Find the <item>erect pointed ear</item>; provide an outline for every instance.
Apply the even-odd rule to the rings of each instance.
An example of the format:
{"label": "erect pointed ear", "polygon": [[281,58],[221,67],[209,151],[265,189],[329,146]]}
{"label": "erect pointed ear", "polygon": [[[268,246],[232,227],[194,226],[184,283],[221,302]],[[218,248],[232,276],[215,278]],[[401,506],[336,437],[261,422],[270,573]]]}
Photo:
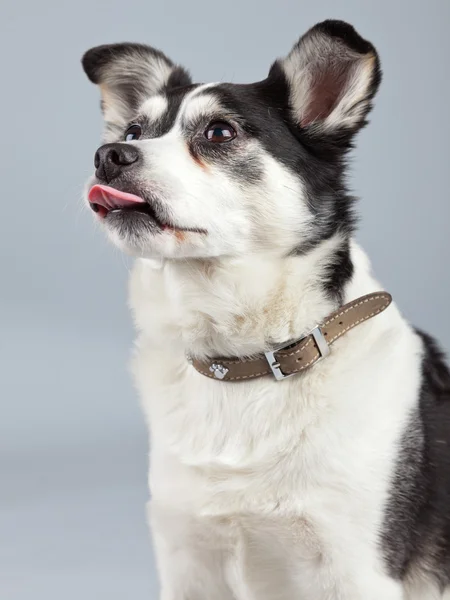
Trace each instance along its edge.
{"label": "erect pointed ear", "polygon": [[98,84],[101,92],[102,106],[106,126],[105,137],[110,139],[122,131],[125,126],[135,114],[139,107],[147,98],[169,88],[188,85],[192,82],[189,75],[182,67],[176,65],[160,51],[142,44],[132,43],[122,43],[95,47],[87,51],[82,58],[82,65],[88,77],[93,83]]}
{"label": "erect pointed ear", "polygon": [[312,135],[330,135],[337,141],[348,143],[352,135],[365,124],[367,115],[371,108],[371,102],[381,80],[381,73],[378,55],[372,44],[362,38],[351,25],[341,21],[328,20],[314,26],[297,43],[286,58],[276,62],[272,69],[282,69],[288,85],[290,106],[294,122]]}

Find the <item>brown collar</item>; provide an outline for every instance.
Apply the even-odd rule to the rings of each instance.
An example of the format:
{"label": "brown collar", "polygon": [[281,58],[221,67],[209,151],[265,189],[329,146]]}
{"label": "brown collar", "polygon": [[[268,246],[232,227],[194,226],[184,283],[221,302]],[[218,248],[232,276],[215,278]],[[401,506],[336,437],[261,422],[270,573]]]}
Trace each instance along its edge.
{"label": "brown collar", "polygon": [[208,360],[201,360],[193,359],[192,364],[198,372],[213,379],[228,381],[240,381],[273,374],[276,380],[283,380],[312,366],[330,353],[332,343],[352,328],[361,323],[384,311],[390,304],[392,300],[391,295],[385,292],[376,292],[361,297],[345,305],[330,315],[322,324],[315,327],[299,340],[285,344],[254,358],[228,358]]}

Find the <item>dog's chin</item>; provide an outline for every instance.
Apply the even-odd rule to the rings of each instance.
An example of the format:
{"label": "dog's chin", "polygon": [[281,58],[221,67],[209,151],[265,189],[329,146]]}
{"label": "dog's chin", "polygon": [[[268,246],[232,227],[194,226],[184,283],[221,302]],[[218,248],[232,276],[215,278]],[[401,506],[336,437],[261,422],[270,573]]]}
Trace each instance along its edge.
{"label": "dog's chin", "polygon": [[102,218],[102,223],[108,230],[117,232],[121,238],[140,239],[158,235],[164,232],[166,228],[152,213],[146,210],[148,205],[144,205],[142,210],[135,208],[122,208],[109,211],[106,216]]}
{"label": "dog's chin", "polygon": [[187,230],[170,227],[161,227],[159,223],[155,222],[146,215],[135,212],[128,214],[117,211],[101,221],[111,242],[122,251],[127,254],[138,258],[163,259],[210,258],[217,256],[217,250],[211,247],[209,236],[205,231]]}

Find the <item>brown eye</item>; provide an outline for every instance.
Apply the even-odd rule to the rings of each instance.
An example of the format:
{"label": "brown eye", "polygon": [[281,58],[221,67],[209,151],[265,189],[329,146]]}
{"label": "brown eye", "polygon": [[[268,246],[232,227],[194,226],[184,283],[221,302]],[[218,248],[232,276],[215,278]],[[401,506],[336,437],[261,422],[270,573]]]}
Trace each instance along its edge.
{"label": "brown eye", "polygon": [[225,122],[214,122],[208,126],[205,132],[205,136],[208,141],[218,143],[228,142],[236,137],[236,132],[231,125]]}
{"label": "brown eye", "polygon": [[128,142],[139,139],[141,137],[142,131],[141,127],[137,124],[133,124],[126,130],[125,135],[125,141]]}

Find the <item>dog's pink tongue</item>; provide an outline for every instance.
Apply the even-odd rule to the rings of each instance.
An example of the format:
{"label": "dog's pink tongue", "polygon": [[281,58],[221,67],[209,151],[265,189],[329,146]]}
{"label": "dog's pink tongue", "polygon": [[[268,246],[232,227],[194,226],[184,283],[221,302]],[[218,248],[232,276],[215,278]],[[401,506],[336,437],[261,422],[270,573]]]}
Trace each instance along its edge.
{"label": "dog's pink tongue", "polygon": [[139,203],[145,203],[145,200],[136,195],[124,192],[111,187],[99,184],[95,184],[90,190],[88,195],[88,199],[91,204],[96,204],[110,210],[117,208],[130,206]]}

